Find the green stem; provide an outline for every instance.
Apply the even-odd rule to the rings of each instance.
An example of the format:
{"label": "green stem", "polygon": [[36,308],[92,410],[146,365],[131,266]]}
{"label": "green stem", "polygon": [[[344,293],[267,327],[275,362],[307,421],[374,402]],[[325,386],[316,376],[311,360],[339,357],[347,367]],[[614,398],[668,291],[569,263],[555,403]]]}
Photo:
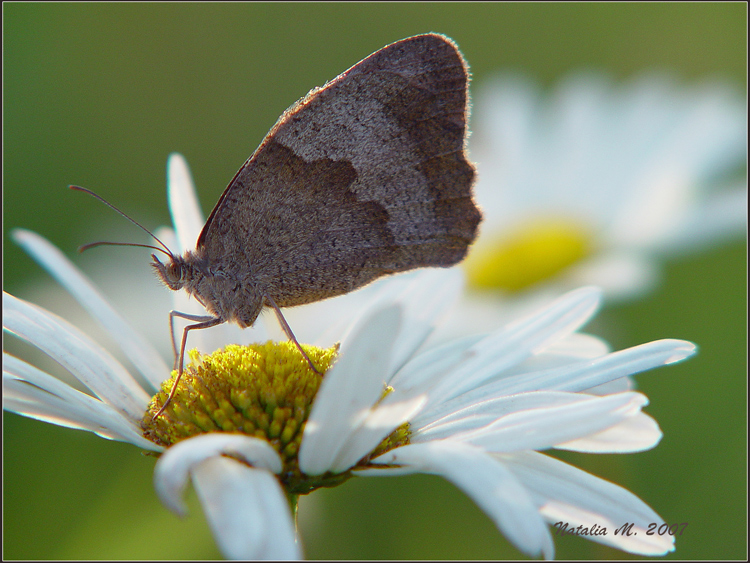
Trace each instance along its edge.
{"label": "green stem", "polygon": [[298,501],[299,495],[294,494],[292,493],[288,493],[287,496],[289,502],[293,517],[295,532],[297,532],[297,536],[299,534],[298,525]]}

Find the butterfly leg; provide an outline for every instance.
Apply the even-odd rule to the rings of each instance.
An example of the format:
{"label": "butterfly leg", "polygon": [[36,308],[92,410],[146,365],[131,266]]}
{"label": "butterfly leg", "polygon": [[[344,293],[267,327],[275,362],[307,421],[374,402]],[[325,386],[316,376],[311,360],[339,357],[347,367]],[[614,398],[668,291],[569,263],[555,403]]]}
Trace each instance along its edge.
{"label": "butterfly leg", "polygon": [[283,331],[289,340],[293,342],[307,362],[312,370],[316,373],[321,374],[321,373],[313,364],[309,357],[302,348],[285,319],[280,309],[273,300],[267,293],[264,297],[266,302],[274,311]]}
{"label": "butterfly leg", "polygon": [[216,317],[209,315],[195,315],[172,310],[169,312],[170,322],[170,333],[173,350],[175,358],[173,369],[178,369],[178,358],[182,364],[181,354],[178,354],[178,351],[175,338],[174,323],[175,316],[181,318],[202,323],[215,319]]}
{"label": "butterfly leg", "polygon": [[[209,328],[221,324],[226,321],[218,317],[191,315],[172,311],[170,314],[170,324],[176,315],[177,316],[191,320],[198,320],[202,321],[195,324],[186,326],[183,331],[178,359],[177,367],[178,373],[166,400],[157,413],[153,416],[152,420],[155,420],[166,408],[176,393],[178,383],[182,376],[184,370],[183,365],[188,331],[195,329],[200,329]],[[174,343],[174,333],[172,330],[173,341]]]}

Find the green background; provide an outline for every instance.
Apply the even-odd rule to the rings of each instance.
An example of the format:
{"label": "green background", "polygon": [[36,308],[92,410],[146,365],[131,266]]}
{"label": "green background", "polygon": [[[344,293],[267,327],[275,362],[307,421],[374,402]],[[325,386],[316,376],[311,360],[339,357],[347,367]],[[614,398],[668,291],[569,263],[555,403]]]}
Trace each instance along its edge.
{"label": "green background", "polygon": [[[187,157],[206,212],[282,111],[313,86],[320,85],[383,45],[420,32],[437,31],[455,38],[471,66],[475,85],[496,70],[521,70],[548,87],[570,71],[583,68],[604,69],[623,80],[645,69],[668,69],[689,84],[710,76],[725,79],[746,91],[746,4],[180,4],[4,4],[3,8],[4,76],[4,288],[22,298],[30,281],[46,276],[8,237],[9,229],[22,226],[43,234],[70,256],[96,232],[142,237],[94,200],[65,189],[73,182],[96,190],[149,226],[168,224],[164,177],[167,154],[177,150]],[[742,559],[746,557],[746,246],[743,240],[698,256],[675,259],[666,264],[664,285],[642,302],[605,310],[590,331],[606,337],[616,349],[666,337],[689,339],[701,345],[697,358],[639,377],[640,387],[652,401],[647,410],[659,422],[666,436],[656,450],[628,456],[565,455],[560,457],[636,492],[669,522],[688,522],[671,559]],[[136,448],[75,431],[4,414],[4,558],[45,559],[219,558],[193,493],[189,518],[180,521],[157,502],[152,485],[153,458],[141,456]],[[356,479],[301,500],[301,531],[308,558],[514,558],[520,556],[467,497],[437,477],[413,476],[387,479]],[[629,555],[571,537],[555,539],[558,558],[621,558]],[[137,263],[125,248],[121,255]]]}

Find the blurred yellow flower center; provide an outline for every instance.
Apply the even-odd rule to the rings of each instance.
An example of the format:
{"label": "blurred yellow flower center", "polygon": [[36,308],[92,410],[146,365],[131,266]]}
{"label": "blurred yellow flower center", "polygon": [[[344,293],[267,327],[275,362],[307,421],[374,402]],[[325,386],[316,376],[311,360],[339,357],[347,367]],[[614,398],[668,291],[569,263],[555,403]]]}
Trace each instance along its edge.
{"label": "blurred yellow flower center", "polygon": [[589,255],[592,248],[592,236],[582,225],[563,220],[556,219],[529,223],[493,241],[482,241],[473,248],[465,264],[470,284],[476,289],[499,289],[511,292],[523,290],[535,284],[550,278]]}
{"label": "blurred yellow flower center", "polygon": [[[283,465],[279,478],[290,494],[304,494],[318,488],[340,484],[352,475],[348,472],[339,475],[327,474],[310,478],[300,473],[297,462],[297,455],[313,401],[325,374],[337,357],[338,345],[327,349],[302,344],[304,351],[322,374],[314,372],[292,342],[270,342],[248,346],[230,345],[209,355],[202,355],[196,350],[189,351],[190,363],[185,368],[173,398],[163,413],[153,419],[168,396],[177,373],[173,370],[171,378],[163,383],[161,391],[154,396],[141,422],[144,436],[157,444],[168,447],[186,438],[210,432],[240,433],[266,440],[280,455]],[[408,441],[408,429],[399,428],[360,463],[365,463],[374,455]]]}

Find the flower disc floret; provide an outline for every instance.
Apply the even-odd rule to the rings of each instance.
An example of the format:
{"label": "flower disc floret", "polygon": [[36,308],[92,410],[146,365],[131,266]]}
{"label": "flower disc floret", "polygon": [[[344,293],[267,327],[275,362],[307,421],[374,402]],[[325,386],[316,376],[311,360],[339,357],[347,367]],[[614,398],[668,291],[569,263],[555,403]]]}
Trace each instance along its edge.
{"label": "flower disc floret", "polygon": [[[313,371],[292,342],[270,342],[246,346],[232,345],[208,355],[201,355],[196,349],[189,352],[190,361],[178,383],[175,394],[165,410],[155,418],[168,396],[177,376],[176,369],[152,399],[141,423],[144,436],[158,445],[169,447],[182,440],[202,434],[221,432],[246,434],[266,441],[279,453],[283,466],[280,477],[290,494],[305,494],[317,488],[337,485],[351,477],[350,472],[309,477],[299,471],[297,458],[306,422],[310,414],[312,404],[325,374],[337,357],[338,345],[326,349],[303,345],[303,349],[320,373]],[[366,464],[371,457],[408,442],[408,424],[398,428],[360,463]]]}
{"label": "flower disc floret", "polygon": [[[154,420],[154,414],[162,407],[178,374],[173,370],[172,377],[163,383],[161,391],[154,396],[142,420],[143,435],[161,446],[170,446],[181,440],[204,433],[215,432],[241,433],[267,440],[279,453],[283,460],[297,454],[304,425],[323,377],[311,369],[294,344],[289,342],[270,342],[246,346],[230,345],[209,355],[202,355],[196,350],[189,351],[190,361],[179,381],[175,395],[165,411]],[[304,345],[305,352],[322,374],[329,369],[336,357],[337,347],[325,349]]]}

